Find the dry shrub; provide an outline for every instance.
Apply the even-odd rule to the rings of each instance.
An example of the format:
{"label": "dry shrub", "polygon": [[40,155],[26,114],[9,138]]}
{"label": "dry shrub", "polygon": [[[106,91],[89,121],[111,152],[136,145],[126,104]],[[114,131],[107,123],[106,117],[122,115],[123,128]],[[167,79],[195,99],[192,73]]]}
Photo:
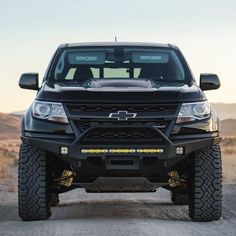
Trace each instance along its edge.
{"label": "dry shrub", "polygon": [[13,150],[1,149],[0,154],[0,189],[4,191],[13,192],[17,191],[16,190],[16,179],[15,168],[18,162],[18,156],[17,152]]}
{"label": "dry shrub", "polygon": [[222,159],[223,171],[223,182],[226,183],[236,183],[236,154],[229,154],[223,153]]}
{"label": "dry shrub", "polygon": [[236,154],[236,147],[223,147],[222,150],[223,154],[231,155]]}
{"label": "dry shrub", "polygon": [[11,177],[12,168],[15,166],[16,166],[17,161],[16,158],[7,156],[2,153],[0,153],[0,182],[1,182]]}
{"label": "dry shrub", "polygon": [[9,192],[16,191],[16,185],[17,181],[16,174],[16,168],[18,161],[18,156],[20,140],[18,139],[0,139],[0,191],[7,191]]}
{"label": "dry shrub", "polygon": [[232,147],[236,146],[236,138],[234,137],[223,137],[222,141],[221,142],[221,146],[224,147]]}
{"label": "dry shrub", "polygon": [[223,174],[223,182],[226,183],[235,183],[236,181],[236,138],[234,137],[224,137],[221,143],[222,156]]}
{"label": "dry shrub", "polygon": [[0,181],[3,180],[7,179],[9,176],[12,168],[16,166],[18,162],[18,152],[13,148],[14,149],[10,148],[10,149],[5,147],[3,144],[1,148],[0,146]]}

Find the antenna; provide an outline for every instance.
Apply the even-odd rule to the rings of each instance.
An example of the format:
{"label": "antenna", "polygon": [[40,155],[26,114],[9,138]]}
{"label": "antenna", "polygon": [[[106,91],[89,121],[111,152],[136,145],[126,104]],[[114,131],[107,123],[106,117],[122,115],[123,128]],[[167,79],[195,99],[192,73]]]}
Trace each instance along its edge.
{"label": "antenna", "polygon": [[117,36],[115,36],[115,42],[117,42]]}

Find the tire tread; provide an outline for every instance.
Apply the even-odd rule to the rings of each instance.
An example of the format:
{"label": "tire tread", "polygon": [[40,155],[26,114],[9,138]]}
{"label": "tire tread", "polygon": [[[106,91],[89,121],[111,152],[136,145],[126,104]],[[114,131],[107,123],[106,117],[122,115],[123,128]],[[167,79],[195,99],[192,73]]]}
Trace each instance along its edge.
{"label": "tire tread", "polygon": [[47,186],[46,156],[44,152],[36,148],[26,144],[22,144],[20,148],[19,166],[18,173],[18,209],[20,218],[25,221],[38,220],[43,220],[48,219],[51,214],[50,210],[49,197]]}
{"label": "tire tread", "polygon": [[196,152],[192,160],[192,170],[191,187],[189,212],[190,218],[194,221],[210,221],[217,220],[221,217],[222,205],[222,172],[221,153],[219,145],[213,145],[212,147],[208,147]]}

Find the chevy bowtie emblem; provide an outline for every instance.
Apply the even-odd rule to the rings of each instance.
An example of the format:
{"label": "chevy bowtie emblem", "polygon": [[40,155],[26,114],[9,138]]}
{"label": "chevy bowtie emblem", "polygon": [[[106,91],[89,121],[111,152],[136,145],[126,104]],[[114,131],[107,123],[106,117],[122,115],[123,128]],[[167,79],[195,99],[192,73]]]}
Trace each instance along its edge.
{"label": "chevy bowtie emblem", "polygon": [[109,114],[109,118],[113,118],[118,120],[121,121],[125,121],[129,119],[135,118],[137,115],[137,113],[129,113],[126,111],[119,111],[116,113],[111,113]]}

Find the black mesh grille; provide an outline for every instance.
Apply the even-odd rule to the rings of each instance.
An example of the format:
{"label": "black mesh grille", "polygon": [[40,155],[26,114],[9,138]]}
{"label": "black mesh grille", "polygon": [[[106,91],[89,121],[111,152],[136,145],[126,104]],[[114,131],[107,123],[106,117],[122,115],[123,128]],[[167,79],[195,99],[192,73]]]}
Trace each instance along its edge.
{"label": "black mesh grille", "polygon": [[112,126],[116,127],[117,126],[127,128],[125,127],[140,126],[154,126],[162,131],[166,129],[169,124],[169,121],[159,120],[161,121],[124,121],[120,122],[116,121],[91,121],[87,120],[83,121],[79,120],[81,121],[75,121],[75,123],[78,129],[81,133],[85,132],[87,129],[95,127],[100,127],[104,126],[109,127],[107,126]]}
{"label": "black mesh grille", "polygon": [[129,142],[136,141],[141,142],[156,141],[160,141],[160,138],[158,134],[154,129],[150,128],[94,128],[86,133],[83,137],[84,142],[85,141],[96,142],[102,142],[106,141],[106,143],[121,142]]}
{"label": "black mesh grille", "polygon": [[[155,142],[162,140],[156,128],[168,135],[169,129],[171,122],[176,116],[178,112],[178,104],[121,104],[70,104],[65,104],[65,105],[69,120],[72,120],[81,136],[80,141],[87,143],[93,143],[95,144],[101,142],[106,144],[111,143],[142,143],[146,142],[148,143]],[[115,114],[122,111],[128,113],[136,113],[136,116],[131,118],[129,117],[125,120],[120,120],[115,117],[110,117],[110,114],[115,113]]]}
{"label": "black mesh grille", "polygon": [[92,112],[114,112],[118,111],[137,112],[154,112],[160,114],[158,113],[169,114],[173,114],[175,113],[178,106],[173,104],[159,105],[152,104],[150,105],[139,105],[135,104],[127,105],[111,105],[107,104],[101,105],[90,105],[88,104],[84,105],[72,104],[68,104],[67,106],[71,114],[74,114],[83,112],[87,113]]}

